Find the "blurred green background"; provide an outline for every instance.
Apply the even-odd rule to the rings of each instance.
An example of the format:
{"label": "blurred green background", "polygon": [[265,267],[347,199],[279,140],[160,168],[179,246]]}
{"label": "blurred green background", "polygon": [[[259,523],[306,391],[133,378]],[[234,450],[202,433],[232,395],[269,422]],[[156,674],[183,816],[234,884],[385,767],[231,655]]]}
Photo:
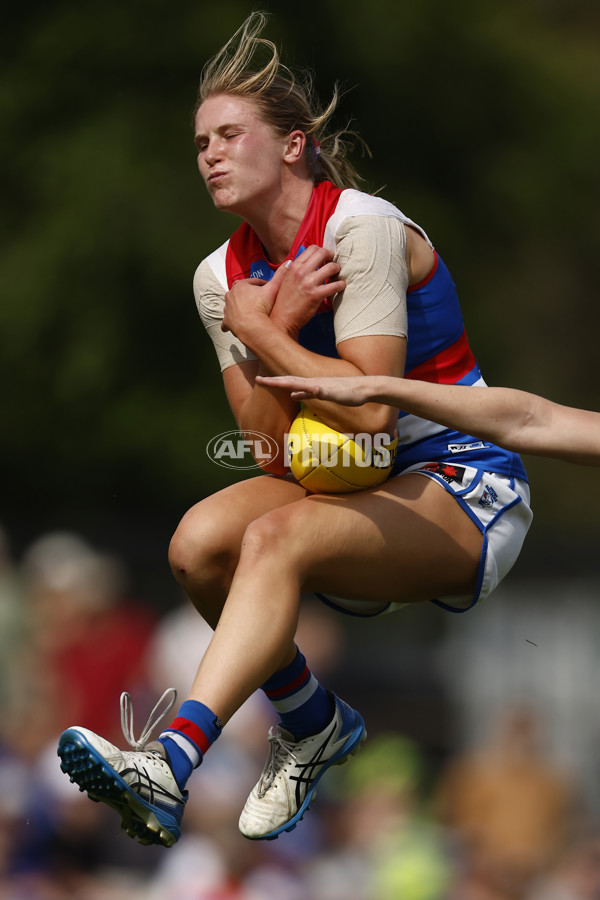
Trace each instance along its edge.
{"label": "blurred green background", "polygon": [[[165,547],[178,519],[191,504],[234,477],[207,459],[208,439],[232,425],[214,353],[195,310],[190,281],[197,263],[228,236],[238,221],[214,211],[196,169],[190,120],[200,68],[255,6],[247,2],[168,0],[38,2],[10,7],[1,32],[0,135],[1,230],[0,379],[2,394],[2,500],[0,518],[18,550],[47,529],[73,528],[125,555],[152,595],[170,589]],[[502,3],[370,0],[323,0],[296,5],[259,4],[273,14],[269,31],[293,65],[315,67],[319,92],[327,98],[336,79],[347,88],[338,124],[352,120],[372,149],[373,160],[356,160],[370,190],[378,189],[426,229],[457,280],[470,340],[488,383],[530,389],[571,405],[598,409],[596,304],[600,237],[600,8],[595,0],[506,0]],[[595,568],[600,477],[597,471],[528,458],[536,520],[517,568],[522,574],[578,572]]]}

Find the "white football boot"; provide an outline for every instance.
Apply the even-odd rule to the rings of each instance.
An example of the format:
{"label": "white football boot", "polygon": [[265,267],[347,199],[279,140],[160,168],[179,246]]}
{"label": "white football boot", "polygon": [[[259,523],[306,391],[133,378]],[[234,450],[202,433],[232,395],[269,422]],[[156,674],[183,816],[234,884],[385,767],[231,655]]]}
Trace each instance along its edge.
{"label": "white football boot", "polygon": [[[121,817],[123,830],[143,844],[173,845],[180,837],[180,826],[188,794],[180,791],[168,761],[165,747],[159,741],[148,743],[149,735],[175,703],[176,693],[172,688],[163,694],[152,712],[138,742],[133,737],[133,716],[129,695],[125,693],[121,695],[121,718],[124,736],[133,750],[122,751],[111,743],[88,729],[77,726],[68,728],[59,739],[58,754],[61,759],[61,768],[92,800],[106,803],[118,812]],[[165,710],[156,717],[157,708],[171,691],[172,695]]]}
{"label": "white football boot", "polygon": [[239,829],[244,836],[252,840],[275,839],[281,832],[293,830],[302,818],[316,794],[316,785],[329,767],[343,763],[352,755],[358,752],[366,738],[365,726],[360,714],[334,695],[335,711],[332,719],[321,732],[297,741],[293,735],[280,726],[269,731],[270,753],[260,779],[249,795],[239,821]]}

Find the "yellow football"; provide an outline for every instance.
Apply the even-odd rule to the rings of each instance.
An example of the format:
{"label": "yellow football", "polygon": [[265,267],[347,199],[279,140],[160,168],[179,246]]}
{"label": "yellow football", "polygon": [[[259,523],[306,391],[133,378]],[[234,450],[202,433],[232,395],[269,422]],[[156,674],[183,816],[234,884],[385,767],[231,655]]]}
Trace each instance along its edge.
{"label": "yellow football", "polygon": [[307,407],[303,407],[291,425],[288,437],[288,457],[290,468],[296,480],[312,493],[347,493],[361,490],[383,483],[392,470],[397,448],[398,439],[389,440],[389,436],[364,434],[351,436],[339,432],[327,425]]}

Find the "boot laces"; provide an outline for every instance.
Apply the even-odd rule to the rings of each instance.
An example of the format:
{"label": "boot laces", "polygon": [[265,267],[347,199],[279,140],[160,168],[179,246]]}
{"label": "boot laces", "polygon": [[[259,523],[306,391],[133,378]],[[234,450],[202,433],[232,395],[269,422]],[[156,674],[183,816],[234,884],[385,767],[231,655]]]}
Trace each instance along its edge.
{"label": "boot laces", "polygon": [[258,796],[262,798],[272,785],[275,778],[291,757],[297,764],[298,760],[293,751],[295,746],[294,742],[284,738],[279,731],[274,732],[271,728],[268,737],[270,748],[269,756],[259,783],[258,790]]}
{"label": "boot laces", "polygon": [[[123,735],[129,746],[138,751],[144,751],[148,743],[151,734],[158,725],[166,716],[175,704],[177,693],[174,688],[168,688],[162,695],[152,710],[138,739],[135,738],[133,728],[133,705],[129,692],[123,692],[120,697],[121,723]],[[165,706],[162,710],[161,705]]]}

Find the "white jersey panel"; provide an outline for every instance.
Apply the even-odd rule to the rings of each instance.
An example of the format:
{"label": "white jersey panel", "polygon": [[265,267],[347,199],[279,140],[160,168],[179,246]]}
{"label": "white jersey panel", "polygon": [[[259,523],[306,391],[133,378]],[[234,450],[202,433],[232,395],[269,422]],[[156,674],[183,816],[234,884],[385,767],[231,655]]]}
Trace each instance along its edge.
{"label": "white jersey panel", "polygon": [[371,215],[385,217],[393,217],[414,228],[433,246],[425,231],[390,202],[380,197],[370,195],[354,189],[347,189],[342,192],[335,211],[329,220],[325,229],[323,246],[335,253],[336,247],[336,235],[340,224],[347,216],[354,216]]}
{"label": "white jersey panel", "polygon": [[227,240],[218,248],[207,257],[205,261],[210,267],[222,286],[225,292],[228,290],[226,270],[226,257],[229,240]]}
{"label": "white jersey panel", "polygon": [[230,332],[222,332],[221,325],[224,315],[224,298],[228,288],[227,283],[225,263],[227,242],[203,260],[195,272],[193,286],[197,308],[204,326],[215,347],[221,371],[227,368],[256,358],[244,344]]}

